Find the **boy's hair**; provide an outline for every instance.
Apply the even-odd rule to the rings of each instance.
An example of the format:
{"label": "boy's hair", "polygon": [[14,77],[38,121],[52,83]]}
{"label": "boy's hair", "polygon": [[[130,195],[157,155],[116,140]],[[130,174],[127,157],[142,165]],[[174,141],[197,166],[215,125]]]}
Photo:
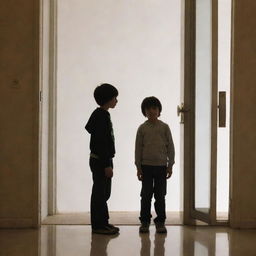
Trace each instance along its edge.
{"label": "boy's hair", "polygon": [[143,100],[141,106],[141,110],[144,116],[146,117],[146,109],[148,109],[152,107],[157,107],[159,110],[159,114],[160,114],[162,110],[162,106],[161,103],[156,97],[152,96],[150,97],[148,97]]}
{"label": "boy's hair", "polygon": [[98,86],[96,87],[94,91],[94,95],[95,101],[96,101],[98,105],[102,106],[111,100],[112,100],[113,97],[117,97],[118,95],[118,91],[115,87],[110,84],[105,83]]}

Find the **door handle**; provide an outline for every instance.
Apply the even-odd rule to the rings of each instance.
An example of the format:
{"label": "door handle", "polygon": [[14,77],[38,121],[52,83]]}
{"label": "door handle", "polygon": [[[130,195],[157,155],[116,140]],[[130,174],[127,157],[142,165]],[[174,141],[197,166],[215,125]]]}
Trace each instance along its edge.
{"label": "door handle", "polygon": [[219,127],[226,127],[226,92],[224,91],[220,91],[219,94],[219,105],[218,105]]}
{"label": "door handle", "polygon": [[185,109],[184,104],[185,103],[181,103],[181,105],[178,105],[177,108],[177,116],[181,116],[180,123],[184,123],[184,114],[189,111],[189,109]]}

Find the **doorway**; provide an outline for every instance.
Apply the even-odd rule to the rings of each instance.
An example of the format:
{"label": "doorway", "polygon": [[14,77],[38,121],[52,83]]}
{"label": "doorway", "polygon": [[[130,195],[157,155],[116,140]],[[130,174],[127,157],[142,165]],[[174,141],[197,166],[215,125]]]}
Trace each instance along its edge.
{"label": "doorway", "polygon": [[58,1],[57,28],[57,143],[56,163],[57,167],[57,202],[56,207],[58,213],[83,212],[89,211],[91,187],[91,173],[88,165],[89,147],[89,136],[84,127],[91,113],[97,106],[93,98],[93,91],[96,86],[105,82],[110,83],[117,87],[119,91],[117,108],[110,111],[115,133],[116,151],[116,156],[114,160],[114,174],[111,199],[109,201],[109,211],[138,211],[140,206],[140,183],[137,179],[134,161],[134,148],[136,132],[139,125],[145,121],[140,109],[140,104],[144,98],[153,95],[159,98],[163,106],[161,120],[169,124],[173,135],[176,151],[176,162],[172,179],[168,182],[167,211],[181,212],[182,208],[181,197],[181,176],[179,160],[179,150],[180,126],[176,112],[176,108],[180,100],[180,13],[181,9],[179,0],[173,1],[118,1],[109,1],[104,4],[100,1],[77,1],[73,2],[63,0]]}
{"label": "doorway", "polygon": [[114,1],[102,5],[97,1],[85,3],[81,1],[72,2],[63,0],[51,2],[52,11],[50,15],[53,26],[50,44],[55,45],[51,49],[54,53],[51,63],[54,74],[51,79],[53,87],[49,90],[55,90],[50,101],[50,117],[52,132],[50,132],[49,148],[50,155],[48,193],[49,198],[48,213],[52,214],[61,213],[86,212],[89,210],[91,179],[88,163],[88,150],[89,138],[84,129],[85,124],[90,114],[96,106],[92,96],[94,87],[103,82],[113,83],[119,90],[119,105],[111,113],[115,131],[117,151],[115,162],[115,174],[111,199],[109,203],[110,211],[138,211],[140,185],[136,178],[133,156],[136,129],[144,120],[140,110],[140,103],[144,97],[153,95],[159,98],[163,104],[162,120],[168,123],[172,131],[176,150],[174,174],[168,184],[167,211],[183,212],[183,163],[183,155],[180,150],[180,139],[183,135],[183,126],[176,114],[176,106],[182,102],[183,92],[179,89],[183,87],[182,40],[183,10],[185,2],[179,0],[154,2],[143,1],[121,2],[117,5]]}

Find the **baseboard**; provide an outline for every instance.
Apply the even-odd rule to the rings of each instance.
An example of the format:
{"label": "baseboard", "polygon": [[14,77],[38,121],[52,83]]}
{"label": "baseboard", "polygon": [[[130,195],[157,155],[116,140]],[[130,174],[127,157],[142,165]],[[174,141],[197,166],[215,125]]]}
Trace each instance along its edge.
{"label": "baseboard", "polygon": [[0,228],[33,228],[37,227],[34,222],[32,218],[0,218]]}
{"label": "baseboard", "polygon": [[230,223],[230,227],[232,228],[247,229],[255,229],[256,227],[256,221],[255,219],[251,219],[249,220],[235,221],[231,221]]}
{"label": "baseboard", "polygon": [[[65,213],[49,216],[42,221],[42,225],[90,225],[90,215],[89,211],[84,213]],[[138,225],[140,224],[139,217],[139,212],[137,211],[111,211],[109,212],[110,218],[110,222],[117,225]],[[182,225],[183,221],[183,217],[181,212],[166,212],[167,219],[166,220],[166,225]],[[155,217],[155,213],[153,212],[152,211],[153,218]]]}

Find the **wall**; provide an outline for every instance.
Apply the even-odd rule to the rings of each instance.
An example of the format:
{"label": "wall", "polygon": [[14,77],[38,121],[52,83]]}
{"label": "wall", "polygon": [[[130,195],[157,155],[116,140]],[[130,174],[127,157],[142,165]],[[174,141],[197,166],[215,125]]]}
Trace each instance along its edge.
{"label": "wall", "polygon": [[58,212],[80,212],[89,210],[92,178],[88,163],[89,149],[89,136],[84,127],[92,111],[97,107],[93,97],[93,90],[99,84],[105,82],[113,83],[119,90],[118,104],[116,108],[110,111],[115,133],[117,152],[114,163],[114,174],[111,199],[109,201],[109,207],[111,211],[135,211],[140,209],[140,184],[136,176],[136,168],[134,164],[134,146],[137,127],[145,121],[140,109],[140,104],[144,97],[154,95],[162,101],[163,107],[161,119],[169,124],[172,131],[176,150],[176,162],[174,166],[172,178],[168,182],[167,210],[176,211],[182,210],[180,182],[181,170],[179,160],[180,126],[175,107],[180,103],[180,54],[181,49],[180,36],[181,30],[180,23],[181,15],[180,0],[171,1],[167,0],[156,1],[152,0],[113,1],[90,1],[76,0],[71,2],[67,0],[60,0],[58,4],[58,76],[57,87],[58,91],[57,104],[57,204]]}
{"label": "wall", "polygon": [[255,160],[256,152],[256,135],[255,131],[256,123],[256,106],[255,102],[256,92],[256,78],[255,74],[256,58],[256,21],[255,17],[256,9],[256,2],[253,0],[233,0],[233,27],[232,50],[232,70],[231,119],[231,199],[231,211],[230,218],[231,226],[236,227],[256,227],[256,203],[255,199],[256,193],[256,164]]}
{"label": "wall", "polygon": [[0,4],[0,86],[0,100],[1,104],[0,113],[0,200],[0,227],[29,227],[36,226],[38,222],[38,197],[39,185],[38,178],[39,174],[38,163],[38,116],[39,110],[38,101],[39,79],[38,75],[39,23],[39,1],[30,0],[24,1],[20,0],[12,1],[2,0]]}

